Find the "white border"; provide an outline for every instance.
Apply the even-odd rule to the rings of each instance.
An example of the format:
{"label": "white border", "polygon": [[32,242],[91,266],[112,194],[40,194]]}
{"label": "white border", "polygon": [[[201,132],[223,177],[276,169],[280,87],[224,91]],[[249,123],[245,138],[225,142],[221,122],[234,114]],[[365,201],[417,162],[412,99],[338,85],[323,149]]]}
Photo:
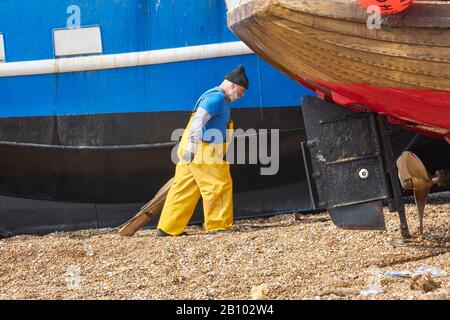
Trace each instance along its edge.
{"label": "white border", "polygon": [[26,76],[33,75],[52,74],[100,70],[140,66],[169,63],[222,57],[254,54],[242,41],[223,43],[195,46],[176,48],[129,53],[105,55],[83,56],[79,57],[41,60],[4,63],[0,64],[0,77]]}

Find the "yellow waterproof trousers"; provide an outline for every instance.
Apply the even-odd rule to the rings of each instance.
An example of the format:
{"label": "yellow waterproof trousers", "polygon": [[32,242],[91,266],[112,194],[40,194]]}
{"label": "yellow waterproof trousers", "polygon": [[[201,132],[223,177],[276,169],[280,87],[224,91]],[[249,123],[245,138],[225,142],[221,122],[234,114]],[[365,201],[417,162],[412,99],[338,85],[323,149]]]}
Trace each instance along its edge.
{"label": "yellow waterproof trousers", "polygon": [[[182,161],[177,164],[174,181],[168,193],[161,215],[158,225],[158,229],[175,236],[182,234],[192,216],[198,201],[201,195],[203,200],[204,224],[205,231],[228,230],[233,227],[233,211],[232,188],[232,180],[230,172],[230,164],[223,160],[224,155],[227,149],[227,143],[223,144],[209,144],[202,141],[192,163],[188,164]],[[180,159],[187,144],[187,132],[189,131],[190,121],[180,142],[180,146],[177,153]],[[231,121],[228,132],[232,132],[233,126]],[[228,135],[227,142],[232,138]]]}

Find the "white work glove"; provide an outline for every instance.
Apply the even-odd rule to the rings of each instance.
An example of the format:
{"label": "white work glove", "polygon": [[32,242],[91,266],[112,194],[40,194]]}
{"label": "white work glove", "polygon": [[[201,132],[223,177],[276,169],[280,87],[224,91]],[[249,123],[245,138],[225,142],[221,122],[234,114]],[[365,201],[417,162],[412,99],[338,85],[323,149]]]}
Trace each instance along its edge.
{"label": "white work glove", "polygon": [[204,128],[206,124],[212,117],[203,107],[199,107],[196,112],[192,120],[190,130],[188,137],[188,143],[184,152],[182,159],[185,163],[189,164],[193,161],[198,148],[198,146],[201,140],[202,128]]}
{"label": "white work glove", "polygon": [[185,163],[189,164],[193,161],[197,150],[197,146],[195,143],[189,142],[187,145],[183,155],[182,159]]}

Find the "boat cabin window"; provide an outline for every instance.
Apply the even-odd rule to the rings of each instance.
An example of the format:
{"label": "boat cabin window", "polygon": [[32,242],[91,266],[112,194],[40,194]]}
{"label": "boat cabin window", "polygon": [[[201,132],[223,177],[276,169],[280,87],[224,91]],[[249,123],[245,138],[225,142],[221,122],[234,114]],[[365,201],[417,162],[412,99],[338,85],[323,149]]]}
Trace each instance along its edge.
{"label": "boat cabin window", "polygon": [[100,27],[95,26],[93,27],[88,27],[64,29],[57,29],[53,30],[54,46],[54,51],[55,57],[61,57],[85,55],[102,54],[103,52]]}

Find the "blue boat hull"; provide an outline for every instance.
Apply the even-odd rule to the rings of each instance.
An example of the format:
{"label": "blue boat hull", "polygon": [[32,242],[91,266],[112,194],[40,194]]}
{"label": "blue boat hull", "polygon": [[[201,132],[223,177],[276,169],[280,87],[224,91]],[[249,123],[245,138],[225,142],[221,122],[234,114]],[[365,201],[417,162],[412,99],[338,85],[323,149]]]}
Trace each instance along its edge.
{"label": "blue boat hull", "polygon": [[[54,231],[117,226],[132,216],[175,172],[170,155],[175,142],[170,138],[173,130],[185,127],[191,110],[199,96],[206,90],[219,84],[226,73],[241,63],[245,66],[250,79],[250,87],[245,97],[232,106],[232,117],[238,129],[280,129],[280,171],[274,176],[260,176],[261,164],[232,165],[235,213],[237,218],[312,209],[299,143],[306,139],[299,105],[302,97],[313,93],[300,87],[237,43],[239,39],[227,29],[224,1],[180,0],[175,1],[145,0],[77,0],[77,10],[69,0],[46,0],[32,5],[28,0],[2,0],[0,6],[0,83],[0,237],[26,233],[43,234]],[[84,28],[96,28],[101,31],[101,38],[94,39],[101,52],[61,55],[55,34],[59,30],[76,32]],[[410,141],[410,137],[399,139],[397,151]],[[200,204],[193,222],[202,222]]]}
{"label": "blue boat hull", "polygon": [[[199,96],[208,89],[219,84],[226,73],[241,63],[245,66],[251,82],[245,97],[232,106],[232,117],[238,129],[280,129],[280,171],[275,176],[260,176],[261,164],[231,166],[234,182],[236,218],[242,217],[311,209],[300,150],[300,142],[306,139],[299,104],[303,95],[312,94],[284,76],[250,52],[227,52],[239,39],[227,29],[224,1],[171,1],[147,0],[97,1],[79,0],[75,11],[70,0],[46,0],[34,5],[24,0],[0,1],[0,34],[4,43],[4,61],[0,65],[0,237],[26,233],[43,234],[53,231],[97,227],[115,227],[131,217],[175,172],[170,155],[175,143],[171,138],[173,130],[185,127],[191,110]],[[101,32],[101,53],[58,57],[55,30],[72,30],[82,28],[98,27]],[[154,58],[144,63],[139,59],[130,65],[102,65],[104,59],[131,59],[135,55],[165,58],[170,50],[176,50],[173,60],[158,64]],[[68,73],[62,66],[68,61],[77,66]],[[198,58],[178,58],[184,54],[200,52]],[[199,206],[194,222],[201,222],[201,206]],[[219,45],[221,49],[208,55],[211,46]],[[83,59],[94,59],[87,67]],[[80,26],[70,26],[78,20]]]}

